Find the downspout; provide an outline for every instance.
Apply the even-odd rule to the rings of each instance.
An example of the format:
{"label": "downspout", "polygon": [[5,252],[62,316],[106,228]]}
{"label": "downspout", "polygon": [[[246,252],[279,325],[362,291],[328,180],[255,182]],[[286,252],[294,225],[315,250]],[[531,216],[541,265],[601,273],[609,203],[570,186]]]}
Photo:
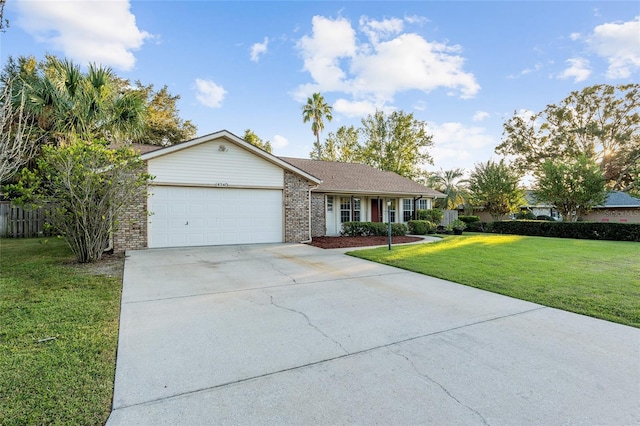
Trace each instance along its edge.
{"label": "downspout", "polygon": [[302,244],[311,243],[312,241],[312,219],[311,196],[311,192],[319,187],[319,185],[315,185],[317,186],[311,187],[309,188],[308,193],[308,231],[309,239],[304,241],[299,242]]}

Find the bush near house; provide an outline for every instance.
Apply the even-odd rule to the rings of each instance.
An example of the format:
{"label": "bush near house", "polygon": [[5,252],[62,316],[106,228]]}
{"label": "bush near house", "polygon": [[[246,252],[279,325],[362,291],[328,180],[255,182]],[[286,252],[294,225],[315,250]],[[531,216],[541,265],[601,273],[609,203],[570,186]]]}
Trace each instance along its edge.
{"label": "bush near house", "polygon": [[480,222],[480,220],[479,216],[471,215],[459,215],[458,218],[460,220],[468,225],[472,223],[479,222]]}
{"label": "bush near house", "polygon": [[518,220],[536,220],[536,216],[530,211],[521,211],[517,213],[515,217]]}
{"label": "bush near house", "polygon": [[[388,235],[388,224],[379,222],[345,222],[342,226],[341,236],[384,236]],[[391,232],[392,236],[403,236],[407,235],[408,231],[407,225],[399,223],[392,223]]]}
{"label": "bush near house", "polygon": [[424,235],[428,233],[435,233],[438,225],[432,222],[425,220],[414,220],[407,222],[409,233],[413,235]]}
{"label": "bush near house", "polygon": [[640,224],[622,223],[578,222],[534,221],[518,220],[516,221],[501,221],[490,223],[487,227],[487,232],[502,234],[508,234],[549,237],[600,240],[631,241],[640,242]]}
{"label": "bush near house", "polygon": [[417,210],[417,219],[422,220],[429,221],[433,223],[439,224],[443,221],[444,214],[443,210],[435,208],[437,209],[426,209],[428,210],[421,209]]}

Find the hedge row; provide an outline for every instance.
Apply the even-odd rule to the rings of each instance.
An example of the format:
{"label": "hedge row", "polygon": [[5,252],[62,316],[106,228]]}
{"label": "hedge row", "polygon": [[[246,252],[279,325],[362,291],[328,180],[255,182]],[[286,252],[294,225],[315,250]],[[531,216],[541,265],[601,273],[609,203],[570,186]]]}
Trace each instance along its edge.
{"label": "hedge row", "polygon": [[[377,222],[345,222],[342,226],[341,234],[345,236],[388,236],[388,224]],[[392,223],[391,232],[392,236],[403,236],[407,235],[408,231],[407,225],[400,223]]]}
{"label": "hedge row", "polygon": [[500,221],[487,224],[486,231],[494,233],[563,238],[602,240],[631,241],[640,242],[640,224],[622,223],[586,222],[560,222],[517,220],[515,221]]}
{"label": "hedge row", "polygon": [[438,225],[432,222],[425,220],[414,220],[407,222],[409,233],[413,235],[424,235],[430,233],[435,233],[436,229],[437,229]]}

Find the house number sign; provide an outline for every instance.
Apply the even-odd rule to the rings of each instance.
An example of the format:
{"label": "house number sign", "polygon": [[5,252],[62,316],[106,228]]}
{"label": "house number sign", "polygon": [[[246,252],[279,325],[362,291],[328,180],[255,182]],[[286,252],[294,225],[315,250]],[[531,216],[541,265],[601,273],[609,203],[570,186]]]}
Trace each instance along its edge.
{"label": "house number sign", "polygon": [[230,185],[227,183],[216,183],[215,186],[218,187],[227,187]]}

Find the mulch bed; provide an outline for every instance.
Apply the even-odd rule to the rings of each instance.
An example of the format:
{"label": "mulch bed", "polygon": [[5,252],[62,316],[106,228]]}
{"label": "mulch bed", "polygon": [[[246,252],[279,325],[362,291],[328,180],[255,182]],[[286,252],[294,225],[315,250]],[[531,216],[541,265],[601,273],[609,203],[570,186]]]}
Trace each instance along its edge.
{"label": "mulch bed", "polygon": [[[314,237],[309,245],[325,249],[338,248],[359,247],[381,245],[388,245],[388,236],[382,236],[357,237],[341,236],[338,237]],[[392,244],[399,244],[413,242],[423,240],[419,237],[401,236],[394,236],[392,239]]]}

